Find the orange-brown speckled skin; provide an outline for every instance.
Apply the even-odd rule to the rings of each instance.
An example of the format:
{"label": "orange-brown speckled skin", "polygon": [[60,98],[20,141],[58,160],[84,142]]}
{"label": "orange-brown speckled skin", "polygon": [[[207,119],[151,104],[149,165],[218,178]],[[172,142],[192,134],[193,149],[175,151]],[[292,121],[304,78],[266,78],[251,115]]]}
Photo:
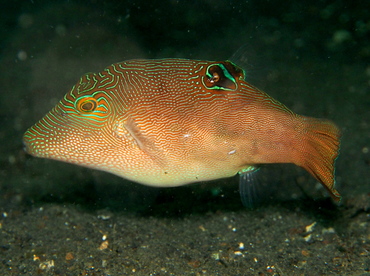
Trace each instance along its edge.
{"label": "orange-brown speckled skin", "polygon": [[[109,172],[143,184],[155,186],[176,186],[198,181],[203,181],[232,176],[252,165],[267,163],[293,163],[306,169],[331,192],[334,198],[340,198],[334,187],[334,162],[338,154],[339,142],[339,131],[332,122],[297,115],[265,93],[245,82],[242,70],[229,62],[215,62],[177,59],[164,59],[162,60],[135,60],[114,64],[98,74],[88,74],[82,78],[54,109],[25,133],[24,142],[28,152],[36,156],[59,160]],[[79,108],[90,108],[91,104],[84,106],[84,99],[89,99],[97,105],[95,110],[83,113]]]}

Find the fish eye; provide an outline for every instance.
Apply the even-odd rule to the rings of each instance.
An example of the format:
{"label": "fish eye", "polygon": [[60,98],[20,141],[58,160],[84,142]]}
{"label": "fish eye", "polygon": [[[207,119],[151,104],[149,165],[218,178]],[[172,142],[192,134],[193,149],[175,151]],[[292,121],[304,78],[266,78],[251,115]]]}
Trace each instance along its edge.
{"label": "fish eye", "polygon": [[90,113],[94,111],[97,107],[97,101],[95,98],[91,97],[82,97],[78,99],[77,100],[75,106],[76,110],[81,113]]}

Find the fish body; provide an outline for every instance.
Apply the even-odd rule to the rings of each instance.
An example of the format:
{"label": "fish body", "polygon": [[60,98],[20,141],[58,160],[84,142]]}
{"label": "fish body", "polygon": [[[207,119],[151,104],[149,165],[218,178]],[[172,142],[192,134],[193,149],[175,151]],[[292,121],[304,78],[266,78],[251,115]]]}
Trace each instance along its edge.
{"label": "fish body", "polygon": [[332,122],[298,115],[262,91],[246,82],[243,70],[229,61],[206,61],[179,59],[162,59],[158,60],[132,60],[114,64],[99,73],[90,73],[83,76],[79,81],[48,114],[25,132],[23,139],[26,151],[34,156],[58,160],[108,172],[145,185],[165,187],[175,186],[233,176],[238,173],[247,172],[259,164],[274,163],[293,163],[304,168],[323,184],[335,199],[340,199],[339,193],[334,189],[334,164],[339,148],[339,130]]}

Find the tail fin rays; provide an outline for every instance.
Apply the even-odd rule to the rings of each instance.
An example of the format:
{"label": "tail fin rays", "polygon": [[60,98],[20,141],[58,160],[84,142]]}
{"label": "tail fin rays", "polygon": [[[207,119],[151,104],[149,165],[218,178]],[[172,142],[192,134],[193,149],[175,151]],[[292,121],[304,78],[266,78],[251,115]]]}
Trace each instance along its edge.
{"label": "tail fin rays", "polygon": [[334,200],[340,201],[341,197],[337,190],[334,188],[335,184],[335,161],[338,156],[340,143],[339,139],[340,135],[338,127],[331,122],[331,121],[306,117],[303,117],[304,129],[302,145],[299,150],[300,154],[299,161],[295,163],[302,167],[312,174],[329,192]]}

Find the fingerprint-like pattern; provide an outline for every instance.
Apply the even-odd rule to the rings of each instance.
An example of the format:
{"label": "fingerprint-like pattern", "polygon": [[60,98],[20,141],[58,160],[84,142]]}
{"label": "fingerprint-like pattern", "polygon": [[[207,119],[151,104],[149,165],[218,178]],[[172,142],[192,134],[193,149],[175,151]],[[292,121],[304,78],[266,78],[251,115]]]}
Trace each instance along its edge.
{"label": "fingerprint-like pattern", "polygon": [[90,73],[81,77],[79,81],[46,116],[24,134],[24,141],[28,152],[36,156],[51,158],[107,171],[144,184],[159,186],[174,186],[196,181],[207,180],[230,176],[243,171],[250,166],[262,163],[294,163],[305,168],[324,185],[336,197],[340,197],[334,188],[334,164],[339,148],[339,130],[330,122],[299,116],[277,101],[244,80],[244,72],[231,62],[223,61],[216,62],[179,59],[163,59],[161,60],[132,60],[114,64],[99,73]]}

